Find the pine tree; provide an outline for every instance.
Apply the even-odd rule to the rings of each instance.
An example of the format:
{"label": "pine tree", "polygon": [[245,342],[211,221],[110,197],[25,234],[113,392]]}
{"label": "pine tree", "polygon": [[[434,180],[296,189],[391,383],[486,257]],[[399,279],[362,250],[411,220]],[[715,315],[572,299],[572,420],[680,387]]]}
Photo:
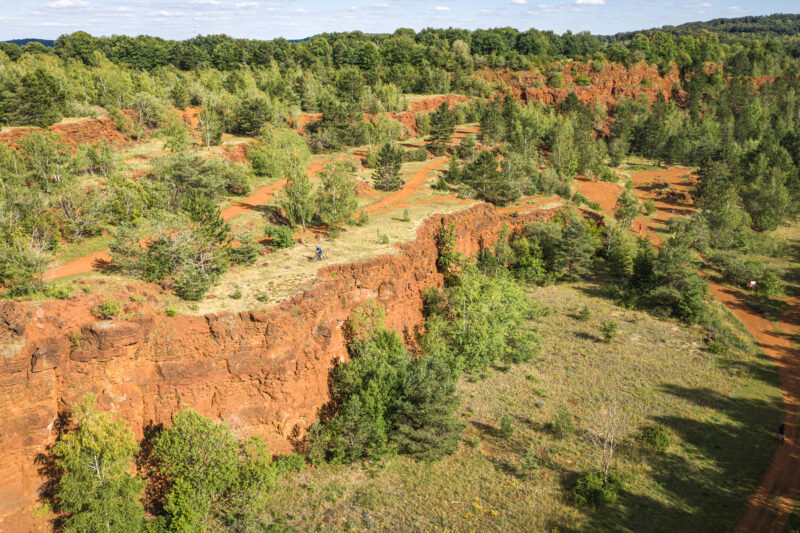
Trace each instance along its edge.
{"label": "pine tree", "polygon": [[459,160],[457,156],[453,154],[449,162],[449,167],[447,176],[450,182],[457,183],[461,181],[461,168]]}
{"label": "pine tree", "polygon": [[40,67],[35,70],[23,76],[16,93],[16,104],[11,118],[16,124],[37,126],[44,128],[49,126],[61,119],[63,109],[64,95],[56,78]]}
{"label": "pine tree", "polygon": [[455,125],[456,119],[454,113],[450,111],[447,102],[442,102],[439,108],[430,114],[430,133],[428,145],[431,152],[437,155],[443,154],[449,145],[452,136],[455,130]]}
{"label": "pine tree", "polygon": [[403,399],[395,416],[396,430],[393,438],[402,452],[428,459],[436,458],[455,452],[465,426],[456,413],[459,403],[454,375],[441,358],[424,356],[411,364],[403,381],[402,388]]}
{"label": "pine tree", "polygon": [[377,168],[373,176],[374,183],[376,189],[386,191],[392,191],[397,190],[401,187],[402,183],[400,176],[400,170],[402,161],[403,153],[402,149],[394,146],[390,143],[385,143],[378,153],[378,158]]}
{"label": "pine tree", "polygon": [[641,203],[633,191],[629,189],[625,189],[620,195],[615,206],[614,215],[617,220],[623,223],[628,223],[641,214],[643,210],[642,204]]}
{"label": "pine tree", "polygon": [[138,446],[131,432],[122,420],[113,420],[111,414],[98,411],[95,405],[96,397],[92,394],[87,394],[80,405],[76,407],[73,417],[76,428],[62,435],[52,448],[56,463],[65,472],[60,480],[57,496],[59,502],[58,509],[66,513],[65,530],[69,532],[141,532],[144,526],[144,512],[139,500],[144,484],[142,480],[128,473]]}
{"label": "pine tree", "polygon": [[492,152],[482,151],[473,162],[465,166],[462,172],[462,179],[475,190],[478,198],[492,203],[496,205],[505,205],[521,196],[519,190],[515,189],[497,168],[498,163]]}

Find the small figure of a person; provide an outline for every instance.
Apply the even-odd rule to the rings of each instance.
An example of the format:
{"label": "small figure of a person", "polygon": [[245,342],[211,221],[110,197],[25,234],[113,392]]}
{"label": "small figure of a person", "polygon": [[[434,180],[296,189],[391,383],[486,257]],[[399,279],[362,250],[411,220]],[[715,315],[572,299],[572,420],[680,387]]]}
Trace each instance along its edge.
{"label": "small figure of a person", "polygon": [[640,222],[639,229],[639,236],[643,235],[642,234],[643,228],[643,226]]}
{"label": "small figure of a person", "polygon": [[781,443],[785,443],[785,433],[786,427],[784,423],[783,423],[779,426],[778,431],[779,439]]}
{"label": "small figure of a person", "polygon": [[758,283],[754,280],[751,280],[748,285],[750,291],[755,291],[757,284]]}
{"label": "small figure of a person", "polygon": [[318,244],[316,247],[316,252],[315,256],[316,260],[320,260],[322,259],[322,255],[323,253],[321,248]]}
{"label": "small figure of a person", "polygon": [[400,186],[404,187],[406,182],[405,182],[404,178],[402,181],[402,185]]}

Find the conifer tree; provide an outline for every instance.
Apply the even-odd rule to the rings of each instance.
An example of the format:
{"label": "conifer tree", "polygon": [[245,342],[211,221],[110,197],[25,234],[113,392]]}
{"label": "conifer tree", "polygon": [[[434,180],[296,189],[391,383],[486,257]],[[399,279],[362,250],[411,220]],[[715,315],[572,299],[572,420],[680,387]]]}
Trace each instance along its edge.
{"label": "conifer tree", "polygon": [[400,176],[400,171],[403,153],[402,149],[394,146],[390,143],[385,143],[378,153],[377,169],[373,175],[374,184],[376,189],[386,191],[392,191],[397,190],[401,187],[402,183]]}
{"label": "conifer tree", "polygon": [[429,149],[433,154],[440,155],[444,153],[448,146],[455,129],[455,123],[456,121],[454,113],[449,108],[447,102],[442,102],[439,108],[430,114],[430,134],[428,144]]}

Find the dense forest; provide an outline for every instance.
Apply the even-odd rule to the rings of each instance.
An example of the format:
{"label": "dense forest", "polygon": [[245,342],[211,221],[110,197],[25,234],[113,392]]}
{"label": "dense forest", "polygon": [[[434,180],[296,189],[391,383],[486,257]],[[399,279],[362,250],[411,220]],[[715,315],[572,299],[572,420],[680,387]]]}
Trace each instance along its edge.
{"label": "dense forest", "polygon": [[[65,117],[109,116],[129,140],[161,139],[164,148],[139,175],[123,172],[119,154],[106,142],[70,146],[48,129],[31,131],[13,146],[0,145],[0,281],[8,298],[68,298],[72,289],[45,281],[45,273],[56,250],[109,234],[113,274],[160,283],[184,300],[200,301],[230,266],[253,264],[262,247],[255,238],[267,237],[273,248],[292,247],[294,233],[311,225],[323,226],[331,239],[368,219],[355,200],[354,166],[332,158],[312,181],[305,172],[311,155],[365,146],[364,163],[378,192],[401,189],[400,165],[446,155],[450,163],[434,188],[458,197],[506,207],[522,197],[557,196],[569,205],[599,212],[599,206],[573,189],[577,177],[623,185],[612,216],[591,218],[566,210],[549,221],[529,224],[518,234],[503,233],[495,246],[470,259],[457,254],[452,226],[437,234],[438,262],[446,287],[425,294],[425,327],[413,355],[398,334],[384,327],[385,312],[377,303],[364,304],[346,324],[351,359],[331,372],[332,409],[311,426],[298,454],[273,461],[262,441],[237,442],[229,430],[187,408],[175,415],[173,427],[147,437],[148,470],[132,473],[130,466],[140,447],[123,423],[97,411],[93,395],[73,410],[74,431],[66,432],[52,450],[62,471],[57,502],[66,530],[160,531],[267,530],[261,507],[281,479],[307,464],[351,464],[401,454],[430,462],[455,452],[465,428],[457,413],[456,385],[460,377],[535,359],[540,337],[525,324],[547,313],[527,296],[525,289],[604,274],[612,298],[621,305],[706,328],[710,352],[743,350],[743,343],[715,313],[698,266],[708,264],[734,285],[759,278],[758,292],[767,299],[782,293],[781,273],[760,260],[787,253],[769,232],[792,220],[800,208],[800,15],[717,20],[614,36],[512,30],[400,29],[390,35],[343,33],[317,35],[302,42],[247,40],[215,35],[174,42],[146,36],[93,37],[83,31],[59,37],[51,50],[40,43],[0,43],[0,120],[4,125],[49,127]],[[635,218],[655,208],[640,201],[616,170],[633,155],[666,167],[678,164],[697,168],[698,182],[690,194],[698,212],[669,220],[669,233],[659,248],[629,230]],[[677,80],[669,92],[653,98],[623,98],[609,106],[577,98],[575,88],[592,84],[589,73],[628,69],[644,63]],[[268,224],[264,235],[236,234],[219,213],[222,199],[247,195],[255,179],[267,176],[287,180],[278,204],[285,224]],[[609,458],[578,477],[571,502],[590,507],[611,504],[623,490]],[[553,106],[522,100],[504,83],[486,81],[485,70],[540,73],[543,87],[568,93]],[[414,116],[417,132],[406,130],[388,114],[408,109],[407,95],[457,93],[470,98]],[[197,152],[217,145],[225,134],[246,138],[242,163]],[[138,500],[147,482],[168,480],[146,511]],[[101,456],[109,482],[97,484],[87,463]],[[554,431],[575,432],[572,415],[566,411],[553,421]],[[97,311],[103,319],[117,316],[119,304],[110,301]],[[609,343],[617,334],[617,322],[603,321],[603,339]],[[188,131],[182,111],[197,111],[197,131]],[[474,124],[476,133],[454,141],[455,127]],[[415,134],[425,141],[411,149],[398,142]],[[647,439],[666,439],[661,425]],[[299,117],[313,113],[301,129]],[[575,85],[564,86],[566,71]]]}

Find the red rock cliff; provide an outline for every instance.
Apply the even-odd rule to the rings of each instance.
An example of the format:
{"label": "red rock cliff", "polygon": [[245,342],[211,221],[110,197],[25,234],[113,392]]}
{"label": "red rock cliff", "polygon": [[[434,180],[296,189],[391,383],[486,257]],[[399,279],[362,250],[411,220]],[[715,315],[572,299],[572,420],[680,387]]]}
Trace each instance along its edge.
{"label": "red rock cliff", "polygon": [[101,407],[120,414],[139,438],[148,423],[169,423],[172,414],[186,405],[214,419],[226,421],[240,439],[255,434],[266,436],[275,452],[288,452],[292,433],[310,426],[320,406],[328,400],[328,375],[335,362],[347,357],[341,326],[357,304],[376,297],[387,310],[387,325],[410,339],[423,321],[421,296],[425,287],[442,285],[441,275],[436,272],[437,249],[434,240],[439,227],[452,220],[456,225],[458,251],[469,254],[494,243],[503,223],[518,228],[526,219],[548,217],[549,211],[513,218],[503,217],[491,206],[481,205],[460,213],[433,217],[422,224],[415,241],[402,246],[399,255],[383,256],[357,264],[331,266],[320,270],[314,284],[268,311],[170,318],[142,301],[126,303],[123,320],[97,320],[91,315],[92,296],[83,294],[70,300],[35,303],[4,302],[0,307],[0,523],[0,532],[47,530],[47,521],[31,516],[42,481],[35,459],[54,439],[56,416],[88,391],[96,392]]}

